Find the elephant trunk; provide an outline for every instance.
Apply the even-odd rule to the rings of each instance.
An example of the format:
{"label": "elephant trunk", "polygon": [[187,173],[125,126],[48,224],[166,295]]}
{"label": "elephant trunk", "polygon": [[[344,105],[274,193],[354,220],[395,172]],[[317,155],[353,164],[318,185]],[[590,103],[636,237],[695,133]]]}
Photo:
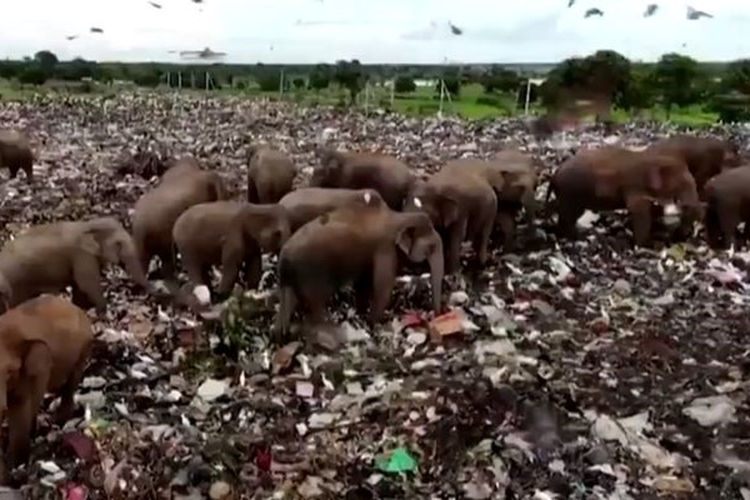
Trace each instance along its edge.
{"label": "elephant trunk", "polygon": [[433,308],[436,315],[440,314],[442,310],[442,283],[444,275],[444,260],[442,240],[437,236],[435,247],[428,259],[431,275],[431,282],[433,298]]}
{"label": "elephant trunk", "polygon": [[129,276],[138,284],[143,287],[146,291],[150,291],[150,285],[142,267],[133,243],[129,242],[122,251],[120,258],[123,265]]}
{"label": "elephant trunk", "polygon": [[530,224],[534,221],[538,207],[538,205],[535,196],[535,190],[533,186],[530,186],[526,189],[525,189],[520,200],[525,210],[526,221]]}

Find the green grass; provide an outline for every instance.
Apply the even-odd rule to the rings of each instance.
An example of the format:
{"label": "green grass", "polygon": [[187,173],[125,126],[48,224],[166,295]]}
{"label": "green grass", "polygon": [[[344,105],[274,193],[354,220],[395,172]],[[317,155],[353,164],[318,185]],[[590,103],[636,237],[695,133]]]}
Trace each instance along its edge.
{"label": "green grass", "polygon": [[[516,109],[515,94],[492,94],[488,100],[480,84],[463,85],[458,97],[443,102],[443,113],[473,120],[480,120],[521,115],[523,109]],[[386,108],[410,116],[430,116],[438,113],[440,102],[433,87],[418,87],[415,92],[395,95],[391,107],[391,97],[389,89],[371,85],[368,101],[369,109]],[[3,100],[23,100],[39,93],[93,95],[114,94],[118,89],[91,81],[86,93],[81,91],[81,83],[50,81],[39,87],[24,85],[0,79],[0,95]],[[294,89],[284,92],[282,99],[304,105],[349,105],[349,95],[345,90],[333,85],[329,88],[321,91],[300,90]],[[669,120],[678,124],[697,127],[710,125],[717,122],[717,114],[707,111],[699,105],[674,109]],[[211,91],[211,95],[237,96],[278,99],[278,91],[262,92],[256,86],[244,89],[225,89]],[[641,113],[643,117],[660,121],[667,121],[666,109],[658,107]],[[632,118],[626,111],[617,109],[611,114],[617,122],[625,122]],[[205,91],[197,89],[182,89],[185,94],[205,95]],[[357,106],[365,108],[365,97],[363,92],[358,96]],[[486,102],[477,102],[479,98]],[[165,87],[163,91],[170,91]]]}

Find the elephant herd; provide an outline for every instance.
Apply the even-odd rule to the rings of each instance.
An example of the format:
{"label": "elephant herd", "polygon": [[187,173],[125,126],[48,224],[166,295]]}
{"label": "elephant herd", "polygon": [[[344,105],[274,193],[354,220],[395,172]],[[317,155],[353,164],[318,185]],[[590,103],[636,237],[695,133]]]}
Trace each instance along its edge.
{"label": "elephant herd", "polygon": [[[31,431],[45,391],[62,395],[61,419],[71,410],[73,392],[81,379],[93,338],[91,322],[81,308],[95,307],[99,313],[106,308],[101,281],[101,267],[107,263],[121,263],[133,281],[147,293],[156,293],[148,277],[153,257],[159,257],[163,280],[177,285],[177,255],[187,275],[189,287],[204,285],[212,289],[211,269],[218,264],[223,274],[214,295],[226,296],[243,274],[246,287],[259,286],[263,253],[278,253],[279,310],[274,330],[278,341],[288,337],[294,313],[301,307],[314,325],[325,320],[327,305],[336,291],[349,284],[354,287],[357,309],[374,323],[382,319],[394,287],[399,266],[406,260],[429,265],[434,313],[441,312],[443,275],[458,272],[463,242],[471,241],[475,263],[487,264],[494,227],[498,227],[505,248],[513,248],[516,218],[522,212],[533,223],[538,209],[536,197],[539,165],[531,155],[509,148],[488,159],[456,159],[425,179],[416,178],[405,163],[389,155],[320,149],[309,187],[292,189],[297,170],[288,155],[263,145],[249,147],[247,201],[231,200],[221,175],[205,169],[192,156],[176,160],[164,171],[157,186],[137,200],[132,219],[132,235],[113,217],[51,223],[28,228],[6,242],[0,251],[0,295],[4,312],[0,317],[0,420],[7,413],[11,437],[5,449],[8,468],[27,459]],[[548,185],[547,203],[554,192],[559,236],[574,237],[576,222],[585,210],[628,210],[636,243],[647,244],[660,206],[673,203],[682,209],[681,231],[691,231],[693,223],[702,219],[711,245],[733,245],[738,224],[750,221],[750,167],[744,166],[736,145],[714,138],[673,136],[638,152],[611,146],[580,151],[555,170]],[[1,133],[0,138],[0,165],[10,169],[12,176],[24,169],[31,181],[33,157],[28,142],[18,133]],[[73,304],[54,295],[70,286]],[[4,482],[6,467],[0,467],[0,483]]]}

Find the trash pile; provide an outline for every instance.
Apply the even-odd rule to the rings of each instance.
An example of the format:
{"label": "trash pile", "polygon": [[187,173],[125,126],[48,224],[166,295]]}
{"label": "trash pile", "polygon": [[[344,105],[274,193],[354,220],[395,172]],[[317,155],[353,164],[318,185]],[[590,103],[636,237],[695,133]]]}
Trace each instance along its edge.
{"label": "trash pile", "polygon": [[[31,498],[158,498],[169,494],[175,499],[304,498],[631,499],[678,496],[698,498],[750,499],[748,389],[750,252],[712,252],[699,238],[680,244],[660,243],[653,249],[633,249],[624,216],[586,214],[578,223],[585,228],[578,242],[556,242],[548,220],[525,232],[516,254],[495,252],[488,268],[448,278],[449,313],[429,319],[425,280],[418,275],[400,277],[388,320],[373,331],[363,326],[345,292],[334,315],[339,326],[311,341],[272,346],[268,337],[274,314],[274,268],[269,261],[261,290],[241,292],[200,316],[131,293],[124,275],[112,268],[106,317],[96,319],[98,340],[87,375],[77,395],[78,415],[61,429],[40,418],[30,464],[13,478]],[[231,98],[210,99],[175,95],[137,94],[111,98],[43,99],[22,103],[1,103],[0,121],[28,132],[37,150],[36,185],[28,186],[23,177],[2,183],[0,200],[3,240],[30,224],[111,214],[129,226],[129,212],[167,159],[189,153],[223,174],[237,196],[245,196],[245,145],[261,139],[290,153],[300,169],[299,184],[306,182],[319,144],[348,149],[372,149],[394,154],[425,176],[451,158],[492,155],[510,139],[540,157],[547,167],[541,178],[578,148],[617,143],[639,148],[670,131],[665,125],[633,124],[608,137],[594,128],[535,141],[522,119],[486,122],[409,118],[380,112],[367,117],[355,112]],[[744,137],[745,130],[716,129],[712,133]]]}

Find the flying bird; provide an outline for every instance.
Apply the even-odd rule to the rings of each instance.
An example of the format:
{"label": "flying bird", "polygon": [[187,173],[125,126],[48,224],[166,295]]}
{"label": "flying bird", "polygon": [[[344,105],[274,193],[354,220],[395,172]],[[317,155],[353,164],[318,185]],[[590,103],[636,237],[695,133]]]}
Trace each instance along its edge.
{"label": "flying bird", "polygon": [[588,18],[595,15],[602,17],[604,12],[597,8],[589,8],[585,13],[584,18]]}
{"label": "flying bird", "polygon": [[569,0],[568,3],[568,8],[572,7],[574,4],[576,0]]}
{"label": "flying bird", "polygon": [[658,4],[649,4],[646,9],[644,13],[643,17],[649,17],[655,14],[658,9]]}
{"label": "flying bird", "polygon": [[703,17],[710,18],[714,16],[706,12],[697,10],[690,6],[687,6],[687,20],[697,20]]}
{"label": "flying bird", "polygon": [[153,7],[157,9],[161,9],[162,7],[162,5],[153,1],[149,0],[148,3]]}
{"label": "flying bird", "polygon": [[104,30],[100,28],[96,27],[91,27],[90,30],[91,33],[104,33]]}
{"label": "flying bird", "polygon": [[453,35],[461,35],[463,34],[463,30],[458,27],[454,25],[449,21],[448,24]]}
{"label": "flying bird", "polygon": [[66,40],[70,41],[74,40],[80,36],[78,35],[68,35],[70,36],[66,36]]}

